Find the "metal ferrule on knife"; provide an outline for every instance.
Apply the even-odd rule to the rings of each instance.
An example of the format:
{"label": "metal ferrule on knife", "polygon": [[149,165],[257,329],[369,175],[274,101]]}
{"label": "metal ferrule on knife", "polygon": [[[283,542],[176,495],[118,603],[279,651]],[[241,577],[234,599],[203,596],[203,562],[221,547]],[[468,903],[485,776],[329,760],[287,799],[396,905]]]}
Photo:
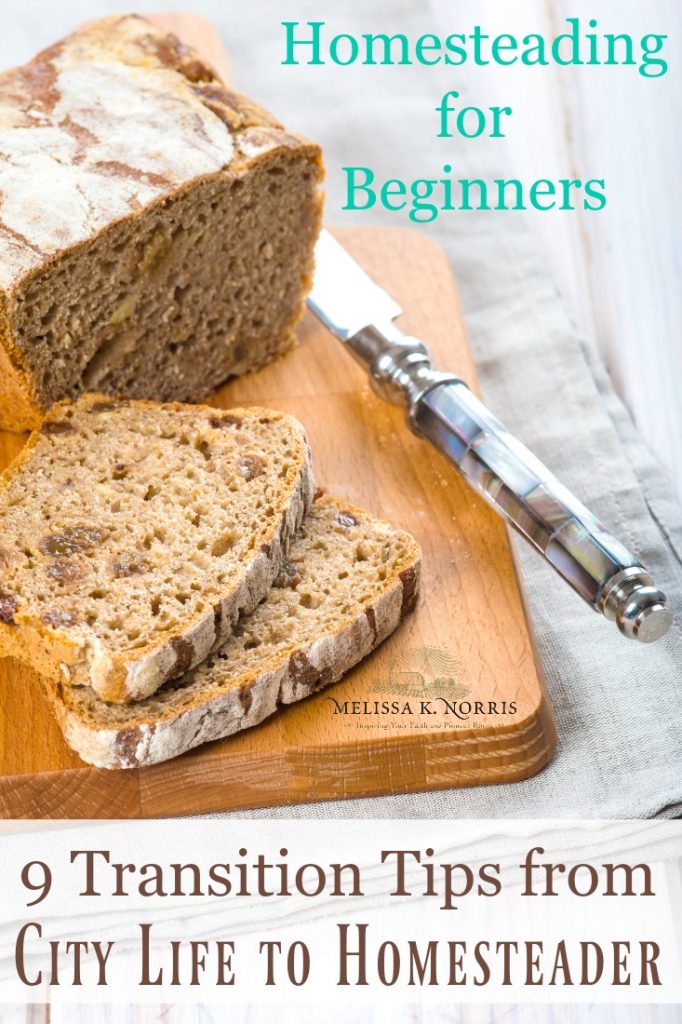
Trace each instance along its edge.
{"label": "metal ferrule on knife", "polygon": [[327,232],[323,232],[316,251],[317,267],[314,289],[308,301],[312,310],[346,346],[358,362],[369,371],[372,387],[382,399],[406,407],[408,423],[415,434],[426,437],[451,460],[474,488],[511,526],[530,542],[588,604],[616,624],[625,636],[649,643],[665,635],[673,620],[665,596],[635,557],[478,400],[459,377],[434,370],[427,347],[420,340],[406,336],[391,322],[401,311],[397,304],[368,278],[347,253]]}

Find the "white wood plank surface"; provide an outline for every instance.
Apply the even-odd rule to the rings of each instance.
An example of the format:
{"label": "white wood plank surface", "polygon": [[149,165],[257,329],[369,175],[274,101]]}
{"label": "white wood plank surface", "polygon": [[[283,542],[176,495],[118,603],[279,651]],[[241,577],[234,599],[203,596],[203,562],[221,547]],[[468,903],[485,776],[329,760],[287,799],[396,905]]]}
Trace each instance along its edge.
{"label": "white wood plank surface", "polygon": [[527,215],[572,318],[588,342],[599,351],[620,394],[652,451],[669,471],[682,498],[682,272],[680,246],[682,231],[682,198],[680,124],[682,120],[682,67],[676,57],[675,41],[682,30],[682,4],[677,0],[544,0],[488,0],[484,5],[477,0],[430,0],[440,32],[464,31],[479,23],[491,34],[509,32],[521,38],[532,31],[551,37],[566,29],[565,18],[579,17],[585,29],[590,18],[598,20],[597,31],[630,33],[637,42],[648,33],[669,33],[665,53],[671,65],[662,79],[644,79],[634,67],[528,68],[521,66],[476,68],[471,65],[453,69],[453,81],[466,83],[481,105],[501,102],[514,108],[507,139],[496,144],[507,147],[509,175],[530,181],[540,178],[605,178],[609,202],[603,212],[532,212]]}
{"label": "white wood plank surface", "polygon": [[429,1008],[414,1004],[397,1007],[385,1006],[345,1007],[340,1000],[337,1005],[326,1007],[227,1007],[223,1005],[185,1005],[150,1007],[118,1006],[106,1007],[90,1006],[52,1007],[48,1017],[45,1008],[7,1008],[8,1017],[2,1016],[6,1008],[0,1008],[0,1024],[226,1024],[271,1024],[275,1020],[280,1024],[331,1024],[455,1024],[677,1024],[680,1019],[679,1007],[650,1005],[613,1007],[596,1005],[578,1007],[541,1005],[535,1006],[449,1006]]}
{"label": "white wood plank surface", "polygon": [[49,1024],[49,1009],[46,1004],[26,1006],[10,1006],[0,1004],[0,1024]]}

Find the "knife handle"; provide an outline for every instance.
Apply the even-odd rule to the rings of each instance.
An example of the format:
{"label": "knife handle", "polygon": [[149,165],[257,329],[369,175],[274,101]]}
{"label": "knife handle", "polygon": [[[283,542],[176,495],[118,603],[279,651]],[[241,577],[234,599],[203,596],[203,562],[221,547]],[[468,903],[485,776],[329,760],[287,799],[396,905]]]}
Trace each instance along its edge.
{"label": "knife handle", "polygon": [[592,608],[616,623],[625,636],[647,643],[658,639],[668,631],[673,620],[665,596],[642,565],[568,489],[490,413],[459,378],[434,371],[426,346],[420,340],[406,337],[391,324],[382,327],[368,326],[346,342],[363,365],[369,365],[373,387],[382,397],[407,408],[408,422],[415,433],[429,439],[460,471],[467,481],[513,528],[529,541]]}

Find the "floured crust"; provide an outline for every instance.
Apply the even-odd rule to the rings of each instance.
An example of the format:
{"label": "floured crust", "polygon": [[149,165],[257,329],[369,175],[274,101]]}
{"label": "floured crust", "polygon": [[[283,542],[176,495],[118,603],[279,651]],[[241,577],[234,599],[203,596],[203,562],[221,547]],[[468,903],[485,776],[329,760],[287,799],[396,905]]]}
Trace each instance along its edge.
{"label": "floured crust", "polygon": [[[127,707],[112,708],[87,691],[62,687],[56,679],[43,680],[52,706],[68,742],[86,762],[105,768],[129,768],[161,762],[211,740],[223,738],[258,724],[282,706],[298,701],[335,682],[389,636],[417,603],[420,577],[420,550],[412,536],[371,518],[366,512],[324,497],[316,501],[290,554],[303,577],[303,582],[287,568],[270,595],[252,616],[240,620],[242,639],[232,638],[203,664],[147,700]],[[329,565],[348,578],[330,598],[334,606],[325,618],[320,609],[298,611],[295,632],[282,643],[264,637],[264,622],[276,631],[277,608],[309,595],[306,582],[328,575]],[[353,572],[365,574],[365,592],[347,608],[345,594],[357,593],[357,579]],[[353,570],[355,543],[365,545],[363,568]],[[336,532],[323,553],[315,547]],[[263,650],[253,646],[260,638]]]}
{"label": "floured crust", "polygon": [[[310,453],[303,429],[295,419],[278,412],[254,408],[223,411],[202,407],[112,399],[107,396],[86,395],[76,403],[58,403],[0,479],[0,507],[4,525],[0,551],[0,651],[28,662],[39,672],[72,686],[89,685],[105,700],[124,703],[153,694],[165,681],[187,672],[224,641],[241,612],[252,610],[267,592],[310,505],[314,491]],[[123,416],[128,409],[151,417],[164,415],[181,432],[186,421],[190,441],[198,425],[206,425],[197,444],[207,439],[221,451],[223,427],[248,433],[249,423],[261,417],[280,426],[291,442],[292,455],[282,479],[272,483],[271,513],[260,526],[248,524],[255,541],[242,563],[233,568],[226,552],[228,580],[210,607],[174,617],[172,628],[144,638],[144,645],[118,648],[84,620],[80,608],[87,605],[89,591],[102,585],[102,567],[92,578],[73,574],[83,569],[83,559],[105,543],[105,535],[80,536],[89,526],[88,511],[78,499],[74,513],[62,513],[59,506],[69,498],[71,453],[59,472],[60,449],[81,443],[71,427],[80,417],[108,417],[109,439],[116,434],[116,415]],[[50,524],[44,523],[34,507],[25,509],[17,527],[15,520],[22,510],[22,488],[39,475],[44,499],[54,503],[55,516]],[[44,604],[32,596],[43,560],[45,588],[59,566],[59,603]],[[146,599],[149,585],[137,566],[123,565],[118,576],[130,581],[131,597]],[[92,478],[93,501],[98,488],[105,487],[106,502],[126,497],[126,479],[113,480],[103,484]],[[217,495],[225,485],[224,504],[229,507],[229,481],[214,481]],[[101,457],[104,479],[110,479],[110,458]],[[247,447],[244,461],[247,482],[251,465]],[[81,531],[75,538],[67,531]],[[85,480],[86,499],[90,484]]]}
{"label": "floured crust", "polygon": [[79,30],[36,56],[29,64],[0,74],[0,191],[4,197],[0,213],[0,287],[9,292],[21,278],[67,248],[91,238],[114,221],[135,214],[154,200],[169,196],[193,179],[238,164],[279,142],[287,146],[294,137],[283,131],[278,122],[258,105],[224,86],[215,71],[187,46],[144,19],[134,15],[105,18]]}

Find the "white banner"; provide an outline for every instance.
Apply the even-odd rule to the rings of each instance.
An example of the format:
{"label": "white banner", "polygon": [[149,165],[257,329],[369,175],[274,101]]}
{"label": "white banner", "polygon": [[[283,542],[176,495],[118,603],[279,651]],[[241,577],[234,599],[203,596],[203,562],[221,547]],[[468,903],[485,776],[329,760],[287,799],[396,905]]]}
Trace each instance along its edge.
{"label": "white banner", "polygon": [[682,1003],[680,912],[682,908],[682,828],[678,822],[583,822],[341,821],[309,822],[185,819],[81,824],[19,832],[12,823],[0,835],[2,874],[0,945],[0,1002],[216,1002],[226,1005],[281,1003],[470,1003]]}

